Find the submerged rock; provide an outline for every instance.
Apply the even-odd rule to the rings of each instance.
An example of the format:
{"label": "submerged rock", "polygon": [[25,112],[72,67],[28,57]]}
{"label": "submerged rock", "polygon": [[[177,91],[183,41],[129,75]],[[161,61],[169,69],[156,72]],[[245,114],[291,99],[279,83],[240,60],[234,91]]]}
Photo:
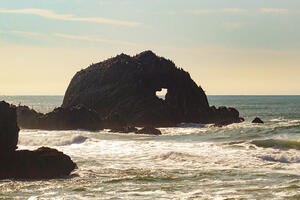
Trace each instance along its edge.
{"label": "submerged rock", "polygon": [[[158,57],[152,51],[146,51],[132,57],[123,54],[99,63],[94,64],[87,68],[78,72],[73,78],[67,89],[62,105],[63,109],[68,109],[74,106],[81,104],[98,112],[105,122],[105,127],[110,126],[114,126],[115,121],[118,127],[124,126],[124,124],[132,126],[154,126],[158,127],[167,126],[174,126],[179,123],[207,123],[228,124],[242,121],[240,120],[238,111],[232,108],[228,108],[222,107],[218,109],[210,107],[207,98],[203,89],[192,80],[188,72],[176,67],[173,62],[162,57]],[[156,92],[164,88],[168,90],[164,100],[160,99],[156,96]],[[123,124],[118,126],[118,119],[115,119],[113,113],[118,113],[120,119],[125,119],[125,122],[119,122]]]}
{"label": "submerged rock", "polygon": [[19,128],[17,124],[17,121],[16,108],[7,103],[1,100],[0,105],[0,153],[6,153],[15,151],[17,148],[18,138]]}
{"label": "submerged rock", "polygon": [[85,106],[81,105],[77,105],[72,107],[66,108],[57,108],[50,112],[46,114],[39,113],[31,109],[26,106],[21,106],[17,107],[18,115],[18,122],[22,128],[35,129],[58,130],[72,130],[76,129],[97,130],[102,129],[101,121],[98,115],[94,110],[90,109]]}
{"label": "submerged rock", "polygon": [[[12,106],[5,102],[0,102],[0,179],[8,179],[12,178],[23,179],[30,179],[53,178],[70,175],[69,174],[76,168],[76,164],[70,159],[70,157],[56,150],[45,147],[40,148],[34,151],[22,150],[16,151],[17,147],[18,139],[19,128],[17,124],[17,119],[16,108]],[[32,113],[34,111],[27,110]]]}
{"label": "submerged rock", "polygon": [[0,166],[0,179],[8,179],[12,178],[19,179],[45,179],[56,178],[64,176],[68,176],[76,168],[77,168],[76,164],[72,161],[70,157],[54,149],[49,148],[45,147],[42,147],[34,151],[23,150],[19,151],[12,152],[8,154],[0,154],[1,165]]}
{"label": "submerged rock", "polygon": [[253,123],[259,123],[263,124],[264,123],[260,118],[256,117],[252,122]]}
{"label": "submerged rock", "polygon": [[141,134],[156,135],[160,135],[162,134],[161,131],[153,127],[145,127],[141,129],[137,131],[136,130],[136,134]]}

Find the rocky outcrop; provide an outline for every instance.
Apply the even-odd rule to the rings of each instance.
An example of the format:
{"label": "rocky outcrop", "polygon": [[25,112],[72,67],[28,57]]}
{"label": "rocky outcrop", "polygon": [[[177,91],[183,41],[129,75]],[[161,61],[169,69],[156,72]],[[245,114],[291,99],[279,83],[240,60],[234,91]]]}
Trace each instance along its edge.
{"label": "rocky outcrop", "polygon": [[62,176],[66,176],[70,174],[77,166],[70,158],[70,157],[56,150],[45,147],[40,148],[34,151],[22,150],[16,151],[17,147],[18,139],[19,128],[17,122],[16,107],[12,106],[5,102],[0,102],[0,179],[8,179],[12,178],[21,179],[31,179],[52,178],[56,178]]}
{"label": "rocky outcrop", "polygon": [[[91,109],[94,109],[105,122],[105,126],[114,126],[112,122],[116,122],[120,119],[126,119],[122,123],[128,126],[154,126],[158,127],[165,126],[173,126],[181,122],[204,123],[229,124],[242,121],[236,109],[222,107],[218,109],[214,107],[210,107],[203,89],[192,80],[189,74],[182,69],[176,67],[172,61],[156,56],[152,51],[146,51],[132,57],[123,54],[99,63],[94,64],[87,68],[78,72],[73,78],[67,89],[62,105],[63,109],[68,109],[74,106],[81,104]],[[163,87],[168,90],[164,100],[160,99],[156,95],[156,91],[160,91]],[[118,113],[119,117],[116,118],[114,113]]]}
{"label": "rocky outcrop", "polygon": [[16,107],[17,113],[17,121],[18,125],[22,128],[25,128],[38,129],[39,125],[39,119],[43,117],[43,114],[41,113],[36,112],[34,109],[32,109],[27,106],[22,106],[20,105]]}
{"label": "rocky outcrop", "polygon": [[239,117],[239,113],[235,108],[229,107],[229,108],[222,106],[218,108],[217,108],[214,106],[213,106],[209,109],[211,109],[211,116],[216,126],[225,126],[234,123],[244,122],[244,118]]}
{"label": "rocky outcrop", "polygon": [[252,123],[263,124],[264,123],[260,118],[256,117],[252,122]]}
{"label": "rocky outcrop", "polygon": [[68,176],[76,168],[77,168],[76,164],[72,161],[70,157],[54,149],[49,148],[45,147],[42,147],[34,151],[23,150],[12,152],[8,154],[0,154],[1,165],[0,166],[0,179],[7,179],[11,178],[20,179],[45,179],[56,178],[64,176]]}
{"label": "rocky outcrop", "polygon": [[150,126],[146,127],[145,127],[137,131],[136,134],[140,134],[155,135],[160,135],[162,134],[161,131],[153,127],[148,127]]}
{"label": "rocky outcrop", "polygon": [[15,151],[17,148],[18,138],[19,128],[17,124],[16,108],[7,103],[1,100],[0,105],[0,153],[2,152],[6,153]]}
{"label": "rocky outcrop", "polygon": [[97,130],[102,129],[102,125],[98,113],[82,105],[77,105],[72,107],[66,108],[57,108],[50,112],[46,114],[39,113],[31,109],[26,106],[21,106],[17,107],[18,117],[18,122],[21,128],[35,129],[58,130],[71,130],[78,129],[93,130]]}

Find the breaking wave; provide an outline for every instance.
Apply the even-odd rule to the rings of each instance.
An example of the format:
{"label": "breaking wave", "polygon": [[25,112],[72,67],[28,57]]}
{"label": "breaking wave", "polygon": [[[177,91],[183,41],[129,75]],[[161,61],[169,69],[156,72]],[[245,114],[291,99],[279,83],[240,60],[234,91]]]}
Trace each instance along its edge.
{"label": "breaking wave", "polygon": [[23,146],[45,146],[43,145],[50,146],[66,146],[74,144],[80,144],[85,142],[88,138],[88,137],[77,135],[78,136],[68,137],[62,137],[56,138],[46,137],[48,138],[42,137],[36,137],[32,138],[26,137],[21,137],[19,141],[19,144]]}
{"label": "breaking wave", "polygon": [[268,148],[274,148],[283,150],[287,150],[291,149],[300,150],[300,143],[299,141],[291,140],[273,139],[268,139],[266,140],[255,140],[251,142],[253,144],[259,147]]}

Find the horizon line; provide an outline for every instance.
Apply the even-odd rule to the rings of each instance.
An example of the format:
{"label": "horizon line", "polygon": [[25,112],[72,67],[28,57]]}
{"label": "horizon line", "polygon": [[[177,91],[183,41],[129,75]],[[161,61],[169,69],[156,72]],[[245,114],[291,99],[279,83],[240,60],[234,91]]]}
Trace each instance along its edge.
{"label": "horizon line", "polygon": [[[206,94],[206,96],[300,96],[300,94]],[[37,96],[35,97],[41,96],[39,97],[43,96],[47,97],[60,96],[60,97],[65,95],[60,94],[62,95],[56,94],[43,95],[35,94],[15,94],[17,95],[12,94],[8,95],[0,94],[0,97],[5,97],[22,96],[26,96],[30,97],[29,96],[33,97]],[[163,95],[158,95],[161,96],[165,96]]]}

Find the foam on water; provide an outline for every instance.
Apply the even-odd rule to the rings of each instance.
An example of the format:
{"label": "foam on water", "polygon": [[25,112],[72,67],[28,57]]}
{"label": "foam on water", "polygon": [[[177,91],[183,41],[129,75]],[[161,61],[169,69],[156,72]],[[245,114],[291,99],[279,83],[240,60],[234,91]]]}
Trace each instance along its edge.
{"label": "foam on water", "polygon": [[[300,97],[209,97],[210,104],[232,106],[237,108],[246,121],[242,123],[219,127],[197,124],[181,124],[177,127],[160,129],[163,135],[158,137],[142,135],[111,133],[106,130],[92,132],[80,130],[66,131],[20,130],[19,149],[34,149],[40,146],[50,146],[70,155],[79,167],[69,179],[46,180],[36,181],[23,181],[5,180],[0,182],[0,199],[134,199],[295,199],[299,198],[300,178],[300,152],[299,148],[300,136]],[[266,124],[252,124],[251,121],[258,115]],[[38,105],[42,108],[50,105],[39,105],[38,101],[33,101],[31,105]],[[19,101],[20,97],[10,100]]]}
{"label": "foam on water", "polygon": [[[39,183],[31,182],[3,182],[0,188],[4,193],[0,193],[0,197],[15,197],[15,187],[19,187],[22,192],[21,197],[25,196],[40,199],[96,199],[100,197],[104,199],[111,198],[140,199],[190,199],[194,198],[199,199],[251,198],[261,198],[268,196],[273,199],[288,195],[280,192],[282,186],[288,187],[300,183],[292,182],[300,178],[298,149],[285,150],[270,148],[260,148],[248,141],[233,142],[219,142],[199,140],[191,141],[189,140],[196,137],[207,137],[210,132],[221,129],[227,132],[230,127],[218,128],[214,127],[192,128],[175,127],[175,128],[162,129],[164,135],[160,137],[150,137],[146,136],[108,133],[106,130],[97,132],[79,131],[45,131],[21,130],[20,135],[21,148],[31,149],[44,145],[57,148],[69,155],[78,164],[79,168],[76,172],[77,176],[69,179],[43,181]],[[167,132],[178,132],[182,131],[181,137],[177,133],[169,136]],[[289,188],[292,195],[297,188]],[[274,188],[268,188],[271,183]],[[280,184],[275,183],[280,179]],[[183,137],[189,137],[186,141]],[[192,130],[197,133],[193,135]]]}

